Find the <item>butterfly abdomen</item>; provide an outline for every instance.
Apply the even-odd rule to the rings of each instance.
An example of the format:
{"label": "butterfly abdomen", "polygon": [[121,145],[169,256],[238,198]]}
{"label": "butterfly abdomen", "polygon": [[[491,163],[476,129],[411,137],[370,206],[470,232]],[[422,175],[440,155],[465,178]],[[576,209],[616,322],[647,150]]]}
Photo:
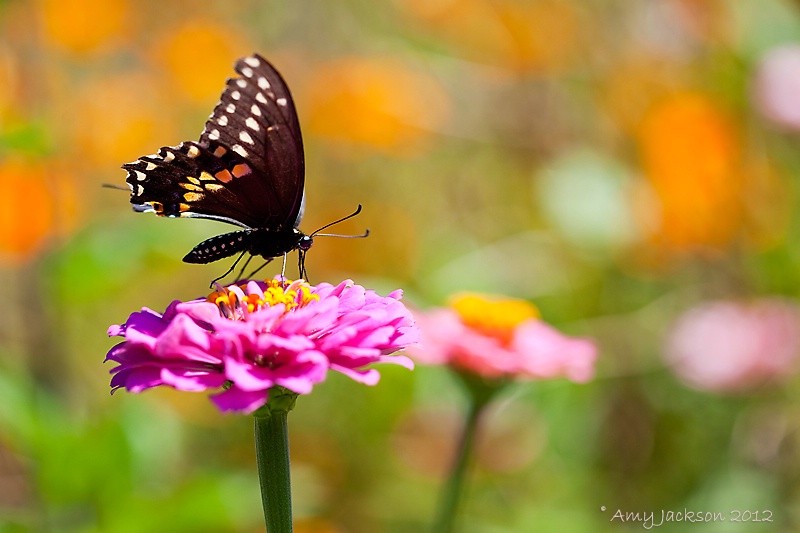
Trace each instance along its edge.
{"label": "butterfly abdomen", "polygon": [[216,261],[244,251],[256,256],[260,256],[267,260],[283,255],[298,248],[308,249],[312,243],[311,239],[295,228],[274,230],[262,228],[256,228],[251,230],[245,230],[228,233],[210,238],[195,246],[182,260],[187,263],[204,264]]}
{"label": "butterfly abdomen", "polygon": [[183,258],[183,262],[198,264],[204,264],[216,261],[233,255],[249,249],[252,244],[253,230],[243,230],[224,234],[207,239],[196,246]]}

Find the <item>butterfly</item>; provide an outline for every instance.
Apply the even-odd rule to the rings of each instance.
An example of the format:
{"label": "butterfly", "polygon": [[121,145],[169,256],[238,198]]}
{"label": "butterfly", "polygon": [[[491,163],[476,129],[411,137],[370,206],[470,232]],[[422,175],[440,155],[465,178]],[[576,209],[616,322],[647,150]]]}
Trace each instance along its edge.
{"label": "butterfly", "polygon": [[239,77],[229,78],[220,99],[206,123],[199,141],[186,141],[174,147],[168,146],[121,167],[127,171],[126,181],[131,191],[130,201],[137,212],[152,212],[159,216],[213,219],[244,228],[210,238],[199,243],[183,258],[183,262],[204,264],[240,254],[233,266],[221,278],[230,273],[245,253],[270,260],[298,249],[300,277],[306,279],[305,253],[313,243],[313,237],[332,223],[309,235],[298,229],[305,207],[303,143],[297,114],[288,86],[275,67],[258,54],[237,60],[233,68]]}

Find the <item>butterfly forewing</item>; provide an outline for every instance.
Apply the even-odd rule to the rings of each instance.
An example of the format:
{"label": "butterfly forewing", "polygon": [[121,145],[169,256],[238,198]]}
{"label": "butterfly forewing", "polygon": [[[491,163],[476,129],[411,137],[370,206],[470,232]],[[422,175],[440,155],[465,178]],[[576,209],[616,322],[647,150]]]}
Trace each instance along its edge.
{"label": "butterfly forewing", "polygon": [[240,60],[234,66],[239,76],[228,80],[220,102],[207,122],[198,142],[186,142],[176,147],[164,147],[158,152],[122,166],[128,173],[127,182],[132,190],[131,201],[138,211],[152,211],[161,216],[199,217],[217,219],[249,228],[262,228],[270,230],[290,229],[299,223],[304,191],[304,164],[302,140],[293,101],[284,80],[268,62],[257,54]]}
{"label": "butterfly forewing", "polygon": [[294,104],[287,86],[278,72],[258,54],[238,60],[234,68],[240,76],[228,80],[220,101],[207,122],[200,138],[200,145],[220,145],[242,158],[251,172],[237,176],[228,186],[237,193],[254,198],[258,204],[255,210],[261,216],[255,227],[294,227],[298,222],[304,187],[304,160],[301,134]]}

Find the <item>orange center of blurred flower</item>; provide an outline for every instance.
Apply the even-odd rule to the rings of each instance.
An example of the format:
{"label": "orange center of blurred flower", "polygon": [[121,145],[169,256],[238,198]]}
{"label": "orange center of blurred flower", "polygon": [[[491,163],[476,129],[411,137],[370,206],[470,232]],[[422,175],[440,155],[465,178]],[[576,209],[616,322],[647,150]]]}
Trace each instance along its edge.
{"label": "orange center of blurred flower", "polygon": [[223,288],[219,291],[212,292],[206,300],[217,305],[222,315],[233,320],[242,319],[246,313],[252,313],[261,309],[281,304],[285,305],[285,311],[289,311],[306,306],[309,302],[320,300],[317,294],[311,294],[311,286],[302,280],[293,281],[265,280],[266,285],[263,296],[257,293],[247,294],[247,284],[238,285],[239,291]]}
{"label": "orange center of blurred flower", "polygon": [[460,316],[464,324],[487,335],[498,338],[506,342],[510,340],[516,327],[521,323],[530,319],[538,319],[540,315],[538,309],[527,301],[508,298],[501,298],[473,293],[464,293],[453,296],[449,304]]}

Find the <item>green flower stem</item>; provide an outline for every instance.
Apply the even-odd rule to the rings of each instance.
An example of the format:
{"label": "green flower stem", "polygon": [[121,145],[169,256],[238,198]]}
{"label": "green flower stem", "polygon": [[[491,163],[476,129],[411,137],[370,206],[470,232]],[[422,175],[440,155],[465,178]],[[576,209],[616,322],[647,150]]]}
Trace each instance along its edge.
{"label": "green flower stem", "polygon": [[472,451],[480,417],[485,408],[499,388],[462,375],[461,379],[469,392],[469,405],[462,433],[460,437],[453,464],[450,471],[449,477],[441,493],[437,515],[432,532],[437,533],[451,533],[454,529],[459,504],[467,468]]}
{"label": "green flower stem", "polygon": [[268,533],[289,533],[293,532],[291,497],[290,467],[288,433],[288,413],[294,403],[295,395],[282,395],[273,388],[269,404],[255,412],[255,437],[256,455],[264,514]]}

